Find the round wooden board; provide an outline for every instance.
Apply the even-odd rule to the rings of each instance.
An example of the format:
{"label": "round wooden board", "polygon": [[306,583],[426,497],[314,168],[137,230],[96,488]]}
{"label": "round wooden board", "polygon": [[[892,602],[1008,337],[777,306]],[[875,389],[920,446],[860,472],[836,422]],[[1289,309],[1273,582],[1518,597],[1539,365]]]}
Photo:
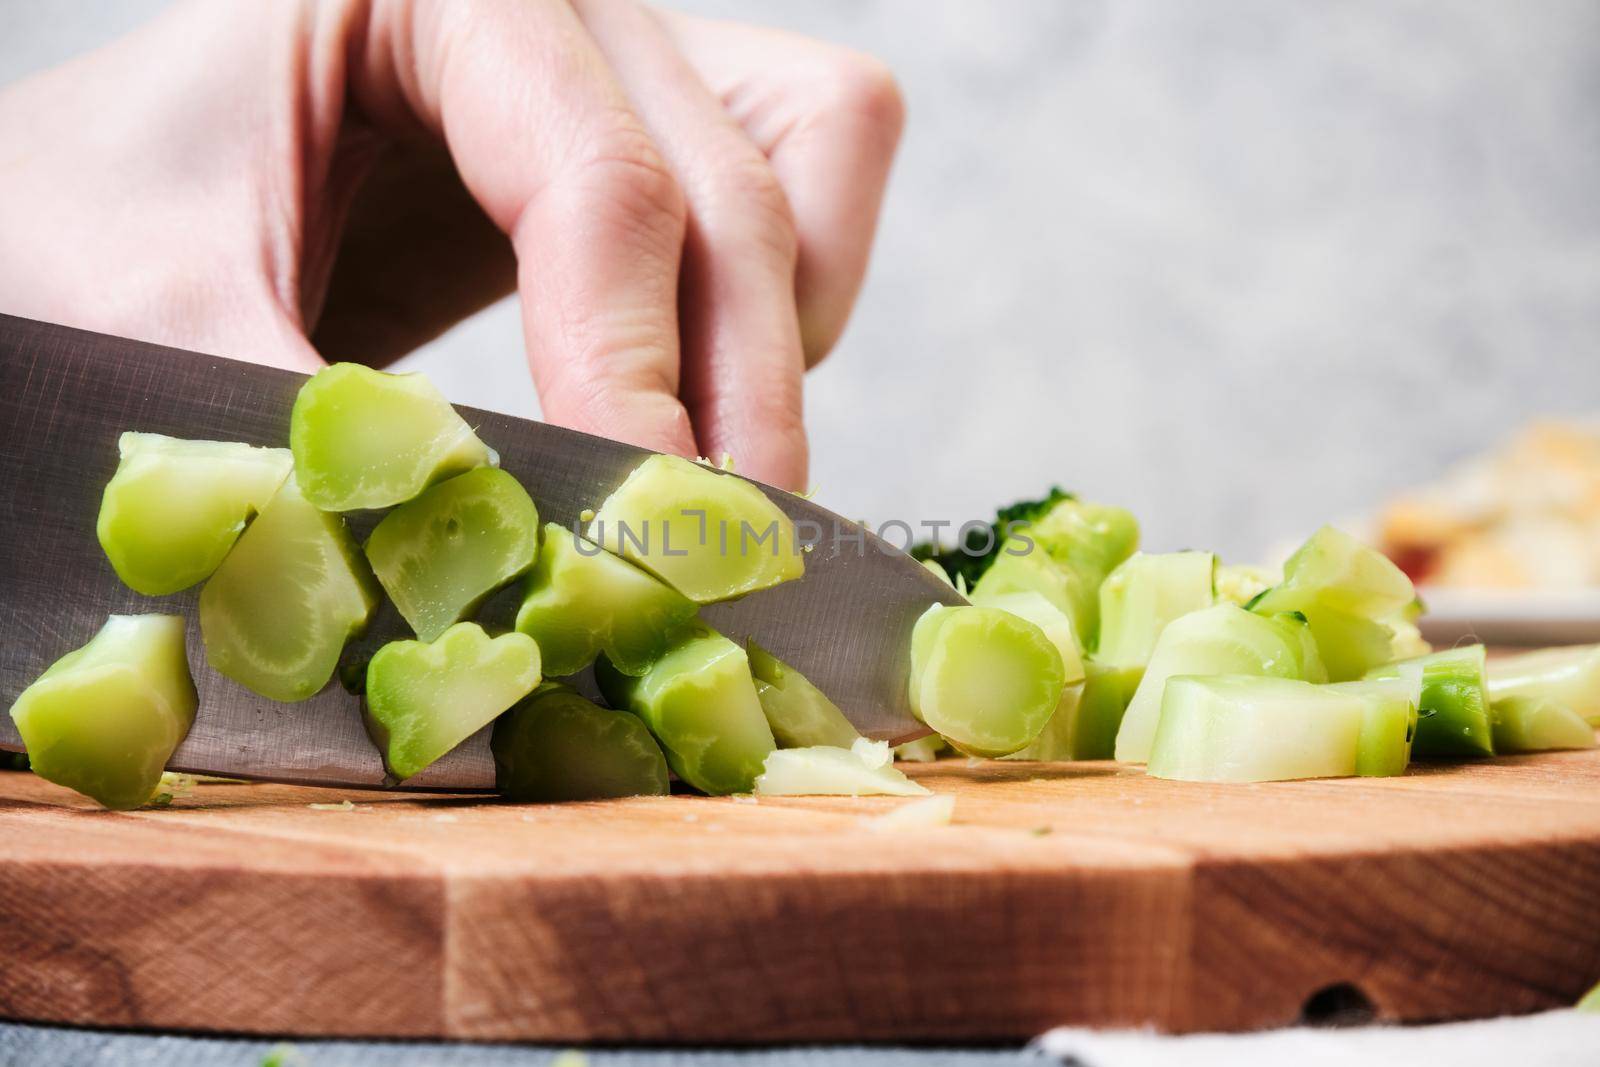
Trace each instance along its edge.
{"label": "round wooden board", "polygon": [[[1318,991],[1348,984],[1388,1019],[1430,1019],[1524,1012],[1569,1003],[1600,976],[1600,751],[1421,766],[1403,778],[1225,786],[1162,782],[1116,764],[939,763],[910,770],[934,791],[957,796],[953,826],[886,832],[867,820],[907,801],[885,798],[712,799],[688,796],[538,807],[489,800],[211,784],[166,810],[111,814],[26,774],[0,773],[0,1016],[123,1028],[580,1042],[739,1042],[1018,1039],[1059,1024],[1150,1025],[1173,1031],[1256,1028],[1293,1022]],[[312,808],[349,798],[350,811]]]}

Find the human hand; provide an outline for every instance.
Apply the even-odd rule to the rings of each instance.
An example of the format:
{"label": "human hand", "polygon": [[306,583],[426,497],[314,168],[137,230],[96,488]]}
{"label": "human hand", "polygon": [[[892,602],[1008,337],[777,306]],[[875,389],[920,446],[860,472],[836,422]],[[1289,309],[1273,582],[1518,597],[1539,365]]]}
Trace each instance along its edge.
{"label": "human hand", "polygon": [[891,75],[875,59],[791,34],[656,11],[629,0],[307,0],[299,3],[229,4],[190,0],[125,39],[0,92],[0,311],[310,371],[327,358],[385,364],[513,289],[520,293],[527,358],[548,419],[676,454],[735,455],[743,474],[801,489],[807,473],[800,376],[837,342],[859,288],[903,112]]}

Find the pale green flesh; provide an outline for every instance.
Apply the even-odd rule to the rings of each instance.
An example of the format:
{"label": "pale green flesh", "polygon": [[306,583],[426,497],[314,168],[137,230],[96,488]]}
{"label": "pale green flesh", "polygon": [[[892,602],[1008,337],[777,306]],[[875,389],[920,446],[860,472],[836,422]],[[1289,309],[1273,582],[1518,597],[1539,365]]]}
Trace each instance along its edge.
{"label": "pale green flesh", "polygon": [[420,374],[389,374],[356,364],[340,362],[320,371],[300,389],[291,415],[290,442],[297,476],[308,500],[328,511],[389,507],[412,499],[433,483],[478,466],[495,465],[497,459],[437,389]]}
{"label": "pale green flesh", "polygon": [[563,684],[546,682],[495,722],[490,745],[496,762],[496,789],[511,799],[522,801],[575,801],[646,795],[666,795],[669,791],[668,765],[657,743],[639,718],[626,712],[602,708]]}
{"label": "pale green flesh", "polygon": [[1042,730],[1027,746],[1000,758],[1010,760],[1051,762],[1076,759],[1078,718],[1084,686],[1082,678],[1065,687],[1055,710]]}
{"label": "pale green flesh", "polygon": [[1161,631],[1176,618],[1213,605],[1216,559],[1211,553],[1189,551],[1164,554],[1136,553],[1111,572],[1099,588],[1100,631],[1096,657],[1105,664],[1126,667],[1147,665]]}
{"label": "pale green flesh", "polygon": [[591,540],[640,565],[698,604],[734,598],[801,577],[805,568],[792,521],[753,484],[678,457],[657,454],[647,459],[601,504],[583,533]]}
{"label": "pale green flesh", "polygon": [[495,468],[481,467],[442,481],[389,513],[374,529],[364,549],[377,578],[420,639],[429,642],[476,609],[488,595],[533,567],[539,546],[538,514],[532,499],[511,474]]}
{"label": "pale green flesh", "polygon": [[930,734],[894,747],[893,752],[895,759],[908,762],[935,762],[948,746],[937,734]]}
{"label": "pale green flesh", "polygon": [[1071,618],[1040,593],[1027,591],[980,595],[974,593],[972,600],[973,605],[1006,611],[1039,627],[1061,656],[1064,684],[1070,687],[1084,679],[1084,668],[1081,644],[1073,628]]}
{"label": "pale green flesh", "polygon": [[1303,611],[1329,678],[1336,682],[1361,679],[1372,669],[1394,659],[1395,632],[1385,623],[1318,605],[1308,605]]}
{"label": "pale green flesh", "polygon": [[1515,695],[1492,700],[1491,711],[1494,749],[1498,753],[1526,752],[1596,748],[1595,730],[1585,719],[1565,705],[1547,697]]}
{"label": "pale green flesh", "polygon": [[539,556],[525,586],[525,596],[517,617],[516,628],[538,640],[548,675],[559,677],[574,674],[593,663],[602,650],[615,668],[629,675],[641,674],[668,649],[677,630],[695,614],[696,604],[642,569],[579,538],[571,531],[553,523],[546,525]]}
{"label": "pale green flesh", "polygon": [[294,463],[289,450],[261,448],[241,443],[175,439],[158,435],[131,432],[120,435],[120,464],[104,491],[97,524],[98,540],[122,582],[143,595],[158,596],[175,593],[205,579],[217,568],[249,521],[277,491]]}
{"label": "pale green flesh", "polygon": [[1471,645],[1381,666],[1370,672],[1369,678],[1406,677],[1417,671],[1421,672],[1421,714],[1412,750],[1414,756],[1488,756],[1494,753],[1488,696],[1484,685],[1485,651],[1482,645]]}
{"label": "pale green flesh", "polygon": [[292,474],[248,528],[202,589],[199,601],[199,618],[208,661],[220,673],[271,699],[288,702],[310,698],[329,681],[345,643],[364,629],[381,598],[381,591],[341,517],[318,510],[302,496]]}
{"label": "pale green flesh", "polygon": [[185,653],[183,618],[169,615],[112,616],[87,644],[56,661],[16,699],[10,710],[35,774],[84,794],[108,808],[123,810],[139,807],[150,800],[168,760],[191,726],[199,703]]}
{"label": "pale green flesh", "polygon": [[1367,699],[1355,694],[1338,692],[1332,687],[1279,678],[1227,675],[1208,677],[1180,676],[1168,679],[1147,772],[1153,777],[1192,781],[1254,782],[1354,775],[1360,738],[1367,711]]}
{"label": "pale green flesh", "polygon": [[540,653],[533,639],[516,632],[491,638],[475,623],[458,623],[433,642],[397,641],[383,646],[368,665],[366,691],[367,726],[391,774],[402,781],[422,771],[531,692],[541,679]]}
{"label": "pale green flesh", "polygon": [[1284,564],[1284,581],[1265,594],[1253,607],[1264,614],[1304,610],[1313,603],[1343,613],[1379,619],[1395,614],[1414,601],[1417,595],[1409,578],[1385,556],[1347,534],[1326,525],[1311,536]]}
{"label": "pale green flesh", "polygon": [[1131,513],[1119,507],[1067,498],[1056,505],[1022,534],[1037,543],[1057,566],[1075,576],[1082,600],[1080,610],[1072,614],[1075,630],[1085,647],[1094,647],[1098,641],[1099,623],[1098,589],[1103,580],[1138,548],[1139,526]]}
{"label": "pale green flesh", "polygon": [[1600,726],[1600,644],[1567,648],[1552,648],[1498,658],[1490,664],[1486,686],[1493,701],[1513,696],[1545,698],[1566,706],[1594,726]]}
{"label": "pale green flesh", "polygon": [[918,621],[913,632],[909,690],[912,713],[952,744],[973,755],[1002,756],[1023,748],[1037,737],[1058,707],[1065,685],[1061,654],[1037,625],[997,608],[934,605]]}
{"label": "pale green flesh", "polygon": [[1076,714],[1073,735],[1073,760],[1110,760],[1115,758],[1116,739],[1123,718],[1144,674],[1144,667],[1123,668],[1107,666],[1092,659],[1086,662],[1086,676]]}
{"label": "pale green flesh", "polygon": [[766,756],[762,773],[754,781],[754,793],[761,795],[878,795],[919,796],[929,794],[929,790],[908,778],[892,764],[890,750],[886,743],[858,738],[850,747],[816,746],[776,750]]}
{"label": "pale green flesh", "polygon": [[641,676],[623,675],[603,657],[596,662],[596,678],[612,706],[632,711],[642,719],[661,744],[675,774],[696,788],[712,794],[749,792],[775,742],[751,678],[747,656],[743,648],[700,622],[688,625],[674,645]]}
{"label": "pale green flesh", "polygon": [[978,580],[971,592],[971,600],[980,602],[1000,596],[1018,593],[1038,593],[1071,620],[1075,634],[1087,634],[1086,628],[1095,616],[1092,606],[1096,593],[1076,574],[1062,569],[1037,545],[1024,552],[1027,542],[1016,538],[1004,544],[993,562]]}
{"label": "pale green flesh", "polygon": [[784,748],[823,746],[847,748],[861,736],[840,709],[824,694],[794,669],[768,652],[751,639],[746,648],[752,675],[763,712],[778,744]]}
{"label": "pale green flesh", "polygon": [[1393,776],[1403,774],[1408,764],[1418,719],[1421,693],[1420,673],[1409,677],[1386,679],[1370,679],[1337,683],[1327,686],[1327,690],[1359,696],[1365,703],[1365,714],[1358,747],[1355,774],[1359,776]]}
{"label": "pale green flesh", "polygon": [[1176,619],[1163,630],[1144,674],[1119,726],[1114,757],[1125,762],[1145,762],[1149,757],[1161,714],[1164,689],[1168,678],[1179,675],[1210,675],[1239,674],[1323,682],[1326,676],[1307,625],[1291,616],[1262,616],[1230,604],[1220,604]]}

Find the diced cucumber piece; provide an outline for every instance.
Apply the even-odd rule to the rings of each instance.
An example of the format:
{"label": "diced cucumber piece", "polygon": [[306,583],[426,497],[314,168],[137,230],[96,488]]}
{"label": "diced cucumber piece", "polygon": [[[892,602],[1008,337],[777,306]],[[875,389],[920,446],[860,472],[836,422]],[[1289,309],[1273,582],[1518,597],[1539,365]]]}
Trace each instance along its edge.
{"label": "diced cucumber piece", "polygon": [[1571,749],[1584,749],[1596,747],[1595,729],[1582,717],[1565,705],[1547,697],[1523,695],[1513,695],[1492,700],[1491,708],[1492,731],[1494,748],[1497,753],[1528,752]]}
{"label": "diced cucumber piece", "polygon": [[243,443],[177,439],[154,434],[127,432],[119,438],[120,463],[104,492],[97,524],[98,539],[119,578],[136,592],[153,597],[175,593],[205,579],[217,568],[249,521],[269,501],[293,467],[289,450],[254,447]]}
{"label": "diced cucumber piece", "polygon": [[292,473],[240,538],[204,586],[199,599],[199,618],[208,661],[217,671],[264,696],[286,702],[308,699],[329,681],[345,643],[364,629],[381,598],[380,588],[342,518],[314,507],[302,494]]}
{"label": "diced cucumber piece", "polygon": [[1284,581],[1267,592],[1252,607],[1263,614],[1305,610],[1309,606],[1319,606],[1352,615],[1381,619],[1399,612],[1417,598],[1411,579],[1383,554],[1331,526],[1324,526],[1313,534],[1284,564]]}
{"label": "diced cucumber piece", "polygon": [[1412,750],[1414,756],[1485,756],[1494,754],[1488,696],[1485,685],[1485,651],[1483,645],[1468,645],[1382,666],[1371,670],[1368,678],[1406,677],[1420,671],[1421,681],[1420,717]]}
{"label": "diced cucumber piece", "polygon": [[754,780],[754,793],[761,795],[883,795],[918,796],[930,794],[929,790],[908,778],[892,764],[888,743],[859,738],[849,748],[824,745],[776,750],[767,755],[762,773]]}
{"label": "diced cucumber piece", "polygon": [[1123,718],[1145,672],[1143,667],[1115,667],[1102,664],[1091,658],[1086,663],[1086,676],[1078,703],[1073,740],[1073,760],[1110,760],[1115,758],[1116,740]]}
{"label": "diced cucumber piece", "polygon": [[645,460],[598,508],[584,535],[607,549],[636,562],[697,603],[708,603],[737,597],[803,576],[804,565],[791,520],[754,484],[672,455],[654,455]]}
{"label": "diced cucumber piece", "polygon": [[624,674],[602,656],[595,664],[596,679],[610,704],[637,713],[661,744],[673,771],[692,786],[710,794],[748,793],[775,743],[753,683],[747,655],[739,645],[697,620],[684,627],[675,643],[641,677]]}
{"label": "diced cucumber piece", "polygon": [[1242,564],[1218,564],[1215,575],[1215,601],[1245,606],[1282,580],[1282,573],[1265,567]]}
{"label": "diced cucumber piece", "polygon": [[122,810],[139,807],[151,799],[169,759],[192,725],[199,702],[186,657],[184,620],[179,616],[153,614],[134,616],[113,615],[87,644],[59,659],[19,695],[9,710],[37,775],[87,795],[108,808]]}
{"label": "diced cucumber piece", "polygon": [[513,800],[548,802],[587,800],[644,795],[666,795],[669,791],[668,767],[660,748],[638,716],[597,706],[567,685],[547,681],[495,722],[490,742],[496,766],[496,789]]}
{"label": "diced cucumber piece", "polygon": [[1096,656],[1102,663],[1126,667],[1147,665],[1161,631],[1175,618],[1213,605],[1216,558],[1212,553],[1187,551],[1161,554],[1135,553],[1110,573],[1099,587],[1100,630]]}
{"label": "diced cucumber piece", "polygon": [[1038,736],[1058,706],[1066,681],[1060,652],[1039,626],[1005,610],[982,607],[933,605],[919,619],[913,630],[909,694],[912,713],[952,744],[972,755],[996,757],[1020,750]]}
{"label": "diced cucumber piece", "polygon": [[1085,639],[1089,632],[1086,628],[1094,618],[1095,588],[1087,585],[1080,575],[1062,568],[1037,546],[1017,537],[1004,544],[971,591],[970,600],[980,602],[1011,594],[1038,593],[1071,620],[1075,634]]}
{"label": "diced cucumber piece", "polygon": [[374,528],[365,546],[366,556],[378,580],[421,640],[430,642],[478,607],[489,594],[530,569],[540,548],[538,514],[532,499],[512,475],[496,468],[481,467],[433,485],[412,500],[394,509]]}
{"label": "diced cucumber piece", "polygon": [[784,748],[823,746],[847,748],[861,736],[840,709],[824,694],[793,668],[781,661],[750,639],[746,648],[752,675],[763,712],[778,744]]}
{"label": "diced cucumber piece", "polygon": [[1358,747],[1355,774],[1359,776],[1393,776],[1403,774],[1408,764],[1419,716],[1422,677],[1418,671],[1409,676],[1384,679],[1367,679],[1330,684],[1327,688],[1332,691],[1356,695],[1365,701],[1365,715]]}
{"label": "diced cucumber piece", "polygon": [[1177,676],[1166,681],[1159,722],[1147,769],[1152,777],[1192,781],[1257,782],[1354,775],[1360,738],[1367,711],[1367,701],[1361,696],[1302,681],[1279,678],[1222,675],[1209,677]]}
{"label": "diced cucumber piece", "polygon": [[1179,675],[1252,675],[1319,682],[1327,678],[1309,629],[1303,620],[1293,615],[1261,615],[1230,604],[1221,604],[1177,618],[1162,631],[1144,674],[1120,724],[1115,747],[1115,759],[1127,762],[1147,762],[1161,715],[1163,692],[1168,678]]}
{"label": "diced cucumber piece", "polygon": [[640,675],[667,650],[679,628],[697,612],[695,603],[639,567],[588,542],[556,523],[546,524],[537,562],[528,578],[515,627],[538,640],[548,675],[569,676],[590,665],[603,650],[613,667],[627,674]]}
{"label": "diced cucumber piece", "polygon": [[1489,665],[1487,688],[1491,699],[1495,701],[1514,696],[1544,697],[1569,708],[1594,726],[1600,726],[1600,644],[1564,648],[1551,648],[1498,658]]}
{"label": "diced cucumber piece", "polygon": [[394,641],[379,649],[368,666],[366,689],[366,725],[391,774],[400,781],[416,775],[530,693],[541,680],[540,654],[535,641],[515,631],[492,638],[476,623],[457,623],[432,643],[412,640]]}
{"label": "diced cucumber piece", "polygon": [[300,389],[291,416],[290,439],[296,474],[306,498],[325,511],[385,508],[411,499],[432,484],[474,467],[497,464],[497,458],[435,387],[421,374],[390,374],[352,363],[337,363],[318,372]]}

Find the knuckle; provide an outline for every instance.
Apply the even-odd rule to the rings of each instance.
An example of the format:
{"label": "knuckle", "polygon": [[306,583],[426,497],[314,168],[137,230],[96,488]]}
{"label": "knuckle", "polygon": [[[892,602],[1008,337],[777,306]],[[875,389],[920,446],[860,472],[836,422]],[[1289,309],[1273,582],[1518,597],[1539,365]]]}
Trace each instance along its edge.
{"label": "knuckle", "polygon": [[877,57],[864,53],[840,49],[829,60],[822,75],[822,84],[828,86],[831,103],[859,116],[897,136],[904,125],[906,109],[905,100],[897,79],[889,66]]}
{"label": "knuckle", "polygon": [[708,193],[697,211],[696,222],[712,241],[762,249],[783,263],[792,264],[798,253],[797,227],[787,195],[772,168],[761,154],[751,149],[734,152],[715,167],[708,180]]}
{"label": "knuckle", "polygon": [[685,195],[663,156],[642,126],[630,116],[619,119],[607,130],[595,138],[576,166],[576,179],[591,202],[587,209],[634,230],[655,234],[674,243],[681,241],[687,215]]}

